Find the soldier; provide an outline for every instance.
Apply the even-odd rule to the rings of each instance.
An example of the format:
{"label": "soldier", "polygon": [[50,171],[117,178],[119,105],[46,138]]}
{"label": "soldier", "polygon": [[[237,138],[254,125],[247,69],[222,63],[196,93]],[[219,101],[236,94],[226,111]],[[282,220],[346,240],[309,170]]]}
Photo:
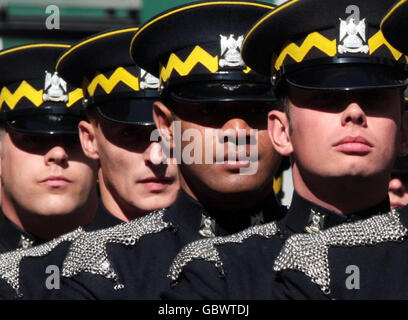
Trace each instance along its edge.
{"label": "soldier", "polygon": [[138,28],[132,27],[102,33],[80,42],[67,51],[58,61],[57,70],[70,84],[83,86],[89,121],[82,121],[79,125],[79,132],[83,150],[88,157],[99,161],[100,165],[99,185],[103,204],[110,213],[121,220],[127,222],[147,214],[156,209],[169,207],[175,200],[179,191],[178,170],[175,164],[168,165],[162,161],[163,155],[159,142],[151,141],[151,134],[155,129],[152,114],[152,103],[158,99],[158,79],[134,65],[128,51],[131,40]]}
{"label": "soldier", "polygon": [[[158,299],[161,291],[167,286],[166,274],[172,260],[184,245],[194,240],[229,234],[246,228],[252,224],[272,221],[282,216],[282,210],[278,205],[273,192],[274,173],[278,170],[281,158],[272,148],[267,134],[265,118],[268,112],[276,106],[268,78],[255,74],[242,63],[239,53],[243,36],[253,22],[273,8],[267,4],[256,2],[202,2],[175,8],[154,18],[136,33],[131,48],[136,64],[154,75],[162,78],[164,103],[155,102],[154,113],[156,124],[161,131],[167,156],[171,158],[179,147],[182,152],[180,166],[182,190],[175,203],[167,210],[159,210],[139,219],[108,229],[86,234],[73,242],[63,265],[61,290],[52,290],[52,298],[144,298]],[[202,143],[196,142],[190,146],[199,157],[198,162],[189,162],[190,149],[186,145],[186,135],[199,132],[194,138],[205,138],[205,129],[218,132],[220,136],[213,135]],[[205,148],[215,152],[216,140],[223,148],[220,163],[216,163],[215,153],[205,154]],[[58,70],[69,61],[69,53],[60,60]],[[172,132],[171,127],[177,132],[178,125],[185,139]],[[232,150],[231,160],[224,147],[229,145]],[[240,173],[254,168],[258,169],[246,175]],[[159,72],[159,64],[164,64],[163,73]],[[257,156],[249,150],[257,147]],[[238,144],[236,137],[242,137]],[[166,104],[171,103],[171,110]]]}
{"label": "soldier", "polygon": [[[291,284],[295,283],[302,295],[311,298],[352,299],[408,299],[408,287],[405,279],[407,267],[407,262],[408,206],[404,207],[398,210],[393,210],[389,213],[375,216],[360,222],[342,225],[309,237],[293,237],[287,244],[277,261],[276,269],[283,270],[282,275],[286,283]],[[402,32],[407,25],[408,6],[406,1],[402,1],[390,10],[381,23],[381,29],[387,41],[387,45],[393,52],[395,57],[401,56],[406,59],[398,50],[408,53],[408,43]],[[378,11],[379,19],[386,14]],[[310,258],[307,263],[302,262],[306,257]],[[311,249],[314,253],[313,257],[308,254]],[[401,110],[403,105],[403,98],[401,98]],[[393,108],[390,103],[387,108]],[[398,118],[394,123],[399,124]],[[301,245],[302,251],[298,250]],[[406,138],[402,140],[406,143]]]}
{"label": "soldier", "polygon": [[[89,120],[84,120],[79,123],[79,133],[83,150],[87,157],[99,162],[99,181],[101,201],[97,212],[110,217],[110,223],[103,226],[106,228],[116,225],[123,221],[127,222],[145,215],[153,210],[170,206],[176,198],[179,188],[177,165],[162,163],[162,152],[159,142],[150,142],[150,136],[155,128],[152,116],[152,103],[158,99],[158,80],[134,65],[129,55],[129,44],[137,29],[135,27],[100,33],[79,42],[64,53],[58,62],[57,71],[70,84],[84,87],[85,103]],[[82,230],[78,230],[69,235],[65,235],[55,240],[60,245],[51,252],[55,245],[42,248],[34,248],[23,256],[17,254],[2,257],[6,261],[14,262],[2,266],[6,270],[18,268],[19,277],[6,279],[2,284],[1,294],[8,299],[17,295],[26,299],[48,298],[51,289],[59,288],[54,279],[59,282],[59,271],[73,239],[81,235]],[[55,266],[51,275],[47,270],[50,265]],[[86,231],[94,231],[96,228],[85,228]]]}
{"label": "soldier", "polygon": [[[171,298],[227,298],[240,299],[325,297],[319,289],[298,271],[286,271],[279,275],[270,270],[294,269],[305,272],[328,293],[325,264],[328,260],[320,260],[326,247],[318,245],[324,240],[347,244],[355,240],[359,234],[350,234],[350,238],[341,236],[320,238],[330,220],[337,219],[336,223],[362,220],[390,210],[387,188],[394,158],[407,152],[406,120],[402,120],[403,108],[403,92],[406,77],[404,56],[385,41],[379,28],[380,20],[394,1],[379,1],[355,0],[352,5],[347,1],[292,0],[279,7],[259,21],[247,34],[242,51],[244,60],[253,70],[272,77],[285,111],[273,110],[268,114],[268,130],[274,147],[281,154],[291,157],[295,193],[286,219],[293,213],[295,224],[304,230],[286,240],[286,247],[276,260],[279,250],[279,233],[285,230],[281,222],[247,230],[230,237],[215,239],[211,242],[200,241],[187,246],[174,261],[169,273],[173,280],[179,279],[181,283],[165,295]],[[266,230],[270,231],[268,240],[262,237]],[[361,258],[367,269],[372,266]],[[339,274],[344,278],[346,267]],[[385,232],[376,228],[377,234]],[[223,279],[216,279],[220,272]],[[201,260],[209,260],[206,266]]]}
{"label": "soldier", "polygon": [[[393,279],[398,279],[398,270],[405,268],[401,262],[387,259],[398,255],[388,251],[385,247],[392,246],[391,242],[401,240],[401,232],[404,228],[404,214],[395,211],[381,215],[377,212],[371,210],[372,217],[355,223],[342,225],[311,236],[296,235],[289,239],[275,263],[275,270],[280,271],[287,286],[295,286],[301,297],[346,299],[355,298],[381,298],[404,297],[404,291],[401,292]],[[355,1],[356,7],[348,8],[348,13],[358,10],[360,17],[344,22],[341,16],[339,33],[340,37],[339,48],[343,51],[345,47],[354,51],[344,55],[370,63],[363,68],[360,64],[360,69],[374,76],[363,78],[355,75],[348,78],[348,82],[360,83],[359,89],[367,89],[361,93],[375,95],[376,99],[368,102],[363,110],[366,116],[360,118],[362,129],[356,131],[372,145],[370,153],[356,159],[368,159],[369,155],[382,154],[380,158],[373,161],[371,166],[366,166],[360,175],[354,173],[353,180],[349,179],[347,189],[352,190],[342,202],[360,206],[368,199],[380,199],[376,192],[384,193],[392,167],[394,157],[406,155],[407,147],[406,116],[404,109],[404,96],[403,91],[406,84],[405,57],[385,40],[379,28],[380,21],[394,1]],[[358,35],[362,45],[354,48],[343,39],[353,35],[354,25],[359,30]],[[383,138],[377,137],[375,143],[368,140],[370,127],[374,130],[382,132]],[[369,53],[360,53],[358,59],[353,52],[358,48],[362,49],[365,44],[369,46]],[[381,243],[375,250],[371,245],[376,243]],[[345,246],[352,246],[354,250],[346,250]],[[342,1],[339,5],[349,5]],[[343,152],[349,148],[346,144]],[[314,251],[313,258],[309,253]],[[382,149],[382,153],[374,152]],[[337,193],[335,198],[341,198]],[[351,183],[356,187],[350,188]]]}
{"label": "soldier", "polygon": [[81,102],[82,90],[71,87],[55,72],[55,64],[57,57],[70,45],[46,44],[34,44],[7,49],[0,52],[0,114],[2,118],[0,133],[1,144],[2,212],[5,218],[0,225],[0,252],[25,249],[51,239],[81,226],[88,225],[94,216],[97,204],[96,181],[96,163],[83,155],[78,138],[77,124],[85,117]]}

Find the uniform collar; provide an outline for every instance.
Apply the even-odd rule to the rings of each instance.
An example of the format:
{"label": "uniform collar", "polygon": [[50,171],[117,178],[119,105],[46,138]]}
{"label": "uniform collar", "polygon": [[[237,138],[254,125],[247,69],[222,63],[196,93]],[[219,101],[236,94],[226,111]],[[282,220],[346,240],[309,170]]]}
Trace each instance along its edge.
{"label": "uniform collar", "polygon": [[104,205],[101,199],[100,200],[99,198],[98,207],[92,220],[84,229],[87,231],[93,231],[110,227],[114,226],[123,222],[123,221],[118,218],[108,211]]}
{"label": "uniform collar", "polygon": [[205,207],[199,202],[193,199],[181,190],[176,201],[167,211],[164,219],[172,222],[186,230],[199,234],[204,237],[213,235],[218,236],[222,236],[232,234],[245,229],[253,225],[266,223],[280,219],[284,214],[282,209],[278,204],[274,193],[267,197],[260,205],[253,209],[245,212],[229,213],[217,212]]}
{"label": "uniform collar", "polygon": [[297,233],[312,232],[317,229],[325,229],[347,222],[355,221],[368,218],[369,217],[381,213],[385,213],[390,211],[390,205],[388,197],[374,206],[364,210],[346,215],[341,215],[313,203],[305,199],[294,191],[292,201],[286,217],[286,227],[292,232]]}
{"label": "uniform collar", "polygon": [[399,213],[399,218],[401,222],[404,226],[404,227],[408,229],[408,206],[406,205],[402,207],[397,209],[397,210]]}
{"label": "uniform collar", "polygon": [[34,246],[38,245],[45,242],[45,240],[39,238],[22,230],[8,219],[4,217],[2,222],[0,224],[0,245],[4,251],[4,252],[25,249]]}

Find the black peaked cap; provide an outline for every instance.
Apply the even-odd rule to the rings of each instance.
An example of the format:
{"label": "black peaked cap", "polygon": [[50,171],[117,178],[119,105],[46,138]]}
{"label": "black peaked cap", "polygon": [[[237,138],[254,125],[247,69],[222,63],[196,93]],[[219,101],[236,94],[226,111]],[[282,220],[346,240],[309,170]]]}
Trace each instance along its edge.
{"label": "black peaked cap", "polygon": [[71,83],[83,88],[88,106],[95,105],[99,113],[108,120],[129,124],[146,125],[153,125],[152,110],[153,102],[159,100],[158,80],[154,77],[135,65],[129,54],[129,48],[130,42],[139,27],[127,27],[129,28],[105,31],[80,41],[60,57],[56,67],[59,73]]}
{"label": "black peaked cap", "polygon": [[255,100],[275,100],[271,93],[271,87],[269,79],[254,72],[243,63],[240,53],[243,38],[251,26],[265,14],[273,10],[274,6],[269,3],[253,1],[199,1],[172,8],[154,17],[143,25],[132,40],[130,51],[135,63],[160,79],[162,91],[167,92],[171,91],[172,95],[182,100],[199,102],[204,101]]}
{"label": "black peaked cap", "polygon": [[38,43],[19,46],[0,51],[0,115],[7,125],[17,131],[25,133],[56,134],[77,134],[77,123],[86,116],[81,101],[83,95],[82,89],[70,86],[55,71],[55,64],[58,58],[71,45],[47,43]]}
{"label": "black peaked cap", "polygon": [[381,24],[381,28],[386,39],[392,46],[408,55],[408,38],[407,34],[408,26],[408,0],[402,0],[395,5],[384,18]]}
{"label": "black peaked cap", "polygon": [[385,39],[380,30],[380,23],[383,17],[396,2],[395,0],[357,0],[351,2],[347,0],[292,0],[283,4],[257,22],[248,33],[243,45],[242,54],[247,65],[256,71],[265,75],[277,77],[277,82],[285,76],[286,81],[294,85],[307,89],[364,89],[374,87],[398,87],[405,86],[407,57],[391,46]]}

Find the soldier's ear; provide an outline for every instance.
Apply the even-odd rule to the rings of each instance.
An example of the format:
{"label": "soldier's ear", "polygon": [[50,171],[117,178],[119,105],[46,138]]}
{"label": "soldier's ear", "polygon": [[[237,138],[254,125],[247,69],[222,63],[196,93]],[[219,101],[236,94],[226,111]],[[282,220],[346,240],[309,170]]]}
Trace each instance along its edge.
{"label": "soldier's ear", "polygon": [[97,140],[96,141],[95,133],[96,127],[91,123],[87,121],[81,121],[78,126],[79,130],[79,136],[81,144],[84,154],[91,159],[98,160],[99,158]]}
{"label": "soldier's ear", "polygon": [[171,149],[173,148],[173,116],[171,110],[165,105],[161,101],[156,101],[153,105],[153,117],[156,127],[159,131],[161,137],[165,147]]}
{"label": "soldier's ear", "polygon": [[403,157],[408,155],[408,112],[404,111],[402,115],[401,135],[401,142],[399,146],[398,155],[398,156]]}
{"label": "soldier's ear", "polygon": [[289,120],[285,112],[283,112],[276,110],[272,110],[268,115],[268,133],[274,148],[278,153],[284,156],[290,156],[293,152],[293,145],[292,145],[289,133],[290,132],[289,127]]}

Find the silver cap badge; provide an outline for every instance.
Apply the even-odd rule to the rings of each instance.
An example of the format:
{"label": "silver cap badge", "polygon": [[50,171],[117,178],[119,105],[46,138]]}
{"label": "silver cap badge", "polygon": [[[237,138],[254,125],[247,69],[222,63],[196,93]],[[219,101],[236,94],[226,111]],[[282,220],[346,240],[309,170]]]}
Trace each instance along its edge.
{"label": "silver cap badge", "polygon": [[67,83],[60,77],[59,77],[57,71],[52,74],[46,71],[45,72],[45,80],[43,98],[44,102],[48,101],[61,102],[68,102]]}
{"label": "silver cap badge", "polygon": [[234,35],[230,33],[229,37],[220,34],[220,42],[221,52],[220,56],[219,65],[221,67],[229,66],[230,67],[245,67],[245,64],[242,58],[241,53],[241,49],[244,38],[243,34],[236,39],[235,39]]}
{"label": "silver cap badge", "polygon": [[369,47],[366,42],[366,23],[365,18],[361,20],[356,20],[353,18],[345,20],[340,19],[340,30],[338,50],[338,54],[343,54],[348,52],[353,53],[362,53],[369,54]]}
{"label": "silver cap badge", "polygon": [[140,79],[140,89],[144,90],[145,89],[159,89],[159,79],[155,77],[149,73],[142,69],[141,68]]}

